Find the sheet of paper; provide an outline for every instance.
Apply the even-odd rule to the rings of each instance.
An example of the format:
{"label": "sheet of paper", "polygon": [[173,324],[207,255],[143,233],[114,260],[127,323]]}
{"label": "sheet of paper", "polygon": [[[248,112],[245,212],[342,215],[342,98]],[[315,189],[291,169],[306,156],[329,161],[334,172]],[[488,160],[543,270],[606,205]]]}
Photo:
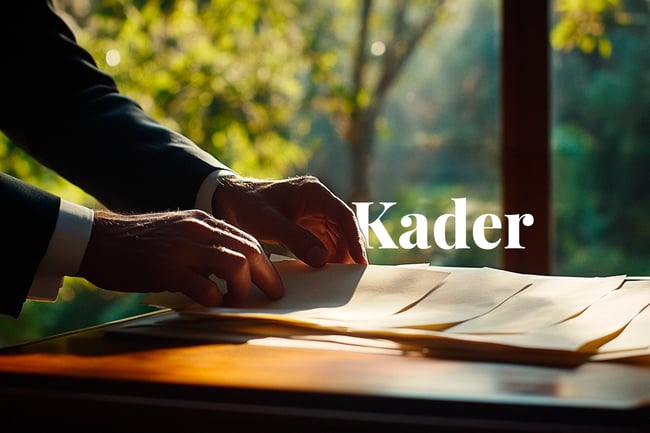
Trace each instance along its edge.
{"label": "sheet of paper", "polygon": [[536,277],[530,286],[508,299],[496,308],[484,315],[449,328],[447,332],[492,334],[505,333],[523,333],[558,323],[581,312],[594,302],[608,293],[618,288],[624,283],[625,275],[621,276],[584,278],[580,277]]}
{"label": "sheet of paper", "polygon": [[[648,305],[634,317],[626,327],[619,334],[599,348],[599,353],[633,350],[642,349],[650,349],[650,305]],[[635,281],[626,283],[623,288],[636,288],[650,292],[650,281]]]}
{"label": "sheet of paper", "polygon": [[[287,315],[282,319],[306,322],[312,326],[327,328],[381,327],[415,327],[439,330],[480,315],[492,309],[531,283],[533,277],[489,268],[478,268],[457,270],[444,278],[445,272],[424,267],[412,268],[418,270],[405,272],[394,270],[399,267],[372,266],[359,290],[356,301],[338,306],[335,311],[330,308],[304,308],[315,303],[309,291],[301,291],[305,298],[291,296],[291,300],[274,303],[272,311],[230,310],[220,310],[221,315],[236,315],[269,320],[278,319],[275,314]],[[423,275],[418,273],[424,270],[432,272],[435,278],[424,278],[423,288],[436,284],[429,293],[413,305],[400,312],[395,311],[396,300],[414,298],[407,294],[402,286],[406,284],[411,288]],[[315,283],[304,279],[302,272],[295,272],[294,265],[281,267],[286,283],[293,287],[317,286],[323,275],[326,281],[331,280],[331,270],[322,270],[321,274],[309,272],[309,278],[319,278]],[[289,301],[295,310],[283,309]],[[385,287],[395,288],[386,293]],[[201,311],[201,315],[212,312]]]}
{"label": "sheet of paper", "polygon": [[[650,286],[632,285],[625,284],[619,289],[610,292],[596,301],[578,315],[559,323],[522,334],[509,334],[483,335],[486,340],[498,343],[515,345],[525,347],[589,352],[592,353],[597,351],[599,347],[611,339],[633,321],[636,316],[650,304]],[[626,349],[639,348],[634,346],[641,341],[649,341],[647,334],[649,328],[645,328],[645,338],[634,340],[640,336],[634,336],[628,340]]]}
{"label": "sheet of paper", "polygon": [[294,337],[285,338],[277,337],[263,337],[251,339],[248,344],[277,347],[300,348],[331,350],[386,354],[391,355],[402,355],[410,349],[408,347],[404,347],[398,343],[384,340],[347,336],[335,335],[321,335]]}
{"label": "sheet of paper", "polygon": [[411,308],[405,311],[391,316],[376,324],[378,326],[406,327],[441,330],[453,325],[482,315],[493,309],[532,283],[533,278],[529,276],[506,271],[489,268],[474,268],[453,271],[439,286],[423,299]]}
{"label": "sheet of paper", "polygon": [[398,342],[406,347],[420,347],[422,352],[431,356],[457,358],[475,360],[498,361],[558,366],[574,366],[582,363],[589,359],[589,354],[575,351],[556,348],[543,348],[522,346],[505,342],[492,341],[488,336],[476,334],[457,334],[425,329],[401,328],[359,328],[347,330],[351,333],[368,338],[388,339]]}
{"label": "sheet of paper", "polygon": [[358,321],[385,318],[414,304],[421,300],[448,277],[448,273],[425,270],[417,270],[385,265],[362,265],[328,264],[321,268],[312,268],[297,260],[287,260],[274,263],[284,282],[285,294],[280,300],[269,300],[258,290],[253,290],[245,305],[237,308],[205,308],[195,305],[191,306],[180,301],[183,295],[173,294],[153,294],[144,300],[149,304],[172,308],[182,307],[185,314],[222,316],[257,317],[267,317],[270,313],[278,320],[296,320],[303,321],[313,319]]}

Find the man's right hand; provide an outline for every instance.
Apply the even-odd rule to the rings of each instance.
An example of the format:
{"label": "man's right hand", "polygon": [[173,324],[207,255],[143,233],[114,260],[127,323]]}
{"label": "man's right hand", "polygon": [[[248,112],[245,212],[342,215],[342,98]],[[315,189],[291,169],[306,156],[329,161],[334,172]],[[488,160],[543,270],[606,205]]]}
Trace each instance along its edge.
{"label": "man's right hand", "polygon": [[[283,294],[282,282],[276,270],[255,238],[239,229],[200,210],[186,210],[159,213],[126,215],[103,211],[96,211],[91,236],[78,275],[103,289],[125,292],[181,292],[203,306],[213,307],[228,303],[238,303],[246,299],[253,282],[271,299],[280,298]],[[228,286],[228,294],[223,296],[215,282],[210,279],[211,273],[226,281]]]}

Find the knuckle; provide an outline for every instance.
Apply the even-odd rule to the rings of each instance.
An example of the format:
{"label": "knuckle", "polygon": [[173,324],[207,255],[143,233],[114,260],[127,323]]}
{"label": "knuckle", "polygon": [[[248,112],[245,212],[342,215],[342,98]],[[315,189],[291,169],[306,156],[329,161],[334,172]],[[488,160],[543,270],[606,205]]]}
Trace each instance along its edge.
{"label": "knuckle", "polygon": [[246,257],[250,259],[263,254],[263,250],[259,242],[253,238],[248,238],[246,239],[242,239],[241,246],[241,251]]}
{"label": "knuckle", "polygon": [[191,209],[186,211],[187,214],[189,218],[198,220],[203,221],[207,220],[212,219],[212,216],[206,212],[202,210],[198,209]]}
{"label": "knuckle", "polygon": [[222,260],[227,264],[226,269],[239,269],[247,265],[248,258],[243,254],[243,252],[222,246],[217,246],[217,249],[222,256]]}
{"label": "knuckle", "polygon": [[301,189],[303,193],[308,194],[319,194],[325,191],[325,187],[324,186],[317,177],[309,175],[303,176],[299,178],[298,182],[296,182],[297,186]]}

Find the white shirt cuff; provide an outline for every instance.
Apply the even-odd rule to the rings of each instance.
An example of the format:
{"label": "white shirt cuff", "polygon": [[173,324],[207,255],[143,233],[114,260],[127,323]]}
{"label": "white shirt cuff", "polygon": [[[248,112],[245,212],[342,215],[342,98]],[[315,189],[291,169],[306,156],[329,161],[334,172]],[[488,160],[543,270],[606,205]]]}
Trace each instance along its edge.
{"label": "white shirt cuff", "polygon": [[91,209],[70,202],[62,199],[54,232],[50,240],[47,251],[38,268],[28,293],[28,299],[51,301],[56,300],[59,290],[62,286],[64,277],[76,275],[82,260],[91,234],[94,214]]}
{"label": "white shirt cuff", "polygon": [[213,215],[212,204],[212,199],[216,190],[219,185],[219,179],[229,176],[233,176],[236,174],[232,171],[227,169],[217,169],[205,178],[200,187],[195,202],[195,207],[208,213]]}

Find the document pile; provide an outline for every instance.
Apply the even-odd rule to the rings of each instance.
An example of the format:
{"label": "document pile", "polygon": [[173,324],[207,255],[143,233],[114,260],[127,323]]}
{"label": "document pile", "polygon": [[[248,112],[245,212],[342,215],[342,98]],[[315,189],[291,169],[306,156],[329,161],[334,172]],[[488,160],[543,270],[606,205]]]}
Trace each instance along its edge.
{"label": "document pile", "polygon": [[[359,265],[329,264],[319,269],[310,268],[299,261],[280,257],[274,262],[284,281],[285,297],[271,302],[257,290],[253,291],[246,305],[238,308],[203,308],[176,292],[150,295],[145,302],[174,310],[174,314],[156,319],[146,327],[151,334],[220,341],[241,339],[251,343],[273,341],[297,342],[382,350],[415,351],[433,356],[540,364],[577,364],[587,361],[650,362],[650,281],[628,281],[625,275],[605,277],[565,277],[522,274],[490,268],[453,268],[422,265]],[[136,325],[121,332],[140,332]]]}

